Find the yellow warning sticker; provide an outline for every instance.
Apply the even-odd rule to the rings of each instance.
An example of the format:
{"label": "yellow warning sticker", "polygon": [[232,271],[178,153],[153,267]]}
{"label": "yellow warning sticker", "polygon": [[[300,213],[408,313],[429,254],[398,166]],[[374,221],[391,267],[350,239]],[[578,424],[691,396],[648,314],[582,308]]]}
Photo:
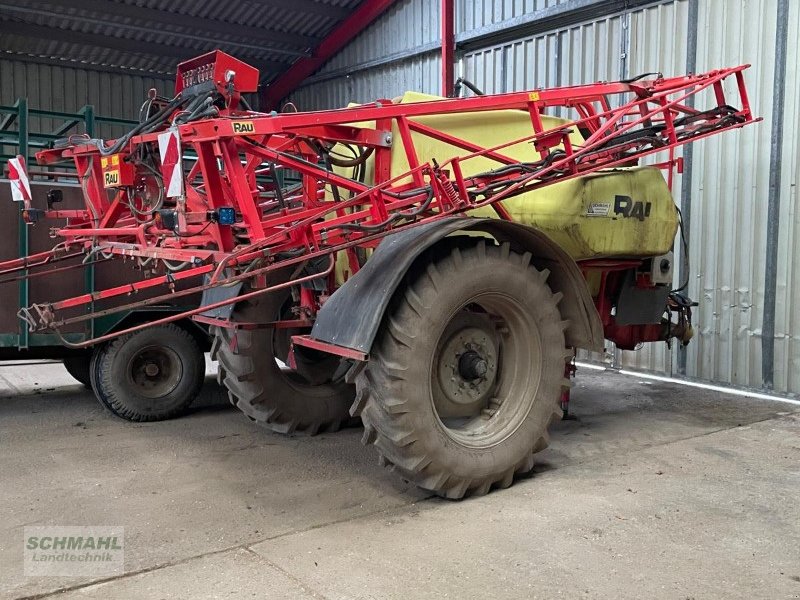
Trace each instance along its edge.
{"label": "yellow warning sticker", "polygon": [[539,93],[538,91],[534,91],[529,93],[529,100],[532,101],[539,101],[540,97]]}
{"label": "yellow warning sticker", "polygon": [[109,159],[106,157],[102,157],[101,160],[101,165],[104,170],[108,165]]}
{"label": "yellow warning sticker", "polygon": [[112,166],[118,166],[119,164],[119,155],[117,154],[115,154],[110,157]]}
{"label": "yellow warning sticker", "polygon": [[238,135],[251,134],[255,132],[255,127],[253,121],[233,121],[232,125],[233,129],[233,133]]}

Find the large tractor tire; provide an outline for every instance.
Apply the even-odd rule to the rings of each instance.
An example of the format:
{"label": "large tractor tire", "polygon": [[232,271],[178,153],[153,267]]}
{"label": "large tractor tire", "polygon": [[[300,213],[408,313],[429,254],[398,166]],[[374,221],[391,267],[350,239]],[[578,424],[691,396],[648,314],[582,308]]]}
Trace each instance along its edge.
{"label": "large tractor tire", "polygon": [[169,324],[148,328],[122,336],[97,349],[92,358],[90,369],[91,383],[96,395],[102,404],[117,416],[132,421],[159,421],[175,417],[183,413],[198,395],[205,379],[205,363],[204,354],[196,339],[187,331],[176,325]]}
{"label": "large tractor tire", "polygon": [[[301,432],[311,435],[325,431],[335,431],[353,421],[349,414],[355,391],[353,385],[331,381],[339,363],[338,359],[325,354],[295,349],[295,370],[279,364],[276,359],[285,363],[289,349],[289,340],[293,330],[267,328],[214,328],[215,337],[211,357],[218,361],[219,378],[228,390],[230,401],[252,419],[279,433]],[[237,304],[232,319],[239,322],[267,322],[277,320],[285,310],[287,295],[278,293]]]}
{"label": "large tractor tire", "polygon": [[548,426],[561,416],[559,401],[563,386],[569,384],[564,375],[565,360],[573,355],[565,347],[565,326],[557,307],[560,295],[554,295],[546,283],[548,271],[538,271],[529,264],[531,256],[510,252],[508,244],[487,246],[483,240],[473,247],[453,250],[447,256],[430,263],[393,298],[366,367],[356,378],[357,399],[350,412],[361,416],[365,429],[363,442],[377,447],[381,463],[420,487],[451,499],[484,494],[494,487],[509,487],[515,476],[533,469],[533,455],[548,446]]}

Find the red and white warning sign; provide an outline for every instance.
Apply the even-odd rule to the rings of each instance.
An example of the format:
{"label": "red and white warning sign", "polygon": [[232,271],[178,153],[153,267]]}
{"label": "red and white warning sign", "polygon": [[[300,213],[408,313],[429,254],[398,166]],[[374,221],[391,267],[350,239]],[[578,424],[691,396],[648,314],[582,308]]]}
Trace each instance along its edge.
{"label": "red and white warning sign", "polygon": [[161,170],[167,197],[179,197],[183,195],[183,174],[180,143],[178,132],[174,130],[163,133],[158,136],[158,140],[161,163]]}
{"label": "red and white warning sign", "polygon": [[22,202],[29,203],[31,200],[31,189],[26,169],[25,160],[20,154],[15,157],[8,160],[9,177],[12,191],[12,199],[17,202]]}

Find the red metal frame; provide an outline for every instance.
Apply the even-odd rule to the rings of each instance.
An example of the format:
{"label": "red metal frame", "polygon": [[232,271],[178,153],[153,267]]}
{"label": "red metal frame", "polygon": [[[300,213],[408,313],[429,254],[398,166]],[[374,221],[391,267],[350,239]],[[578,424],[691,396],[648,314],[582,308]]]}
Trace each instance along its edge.
{"label": "red metal frame", "polygon": [[[372,248],[391,232],[492,205],[500,218],[511,219],[499,201],[531,190],[617,166],[629,166],[651,153],[668,153],[661,166],[671,172],[681,160],[673,154],[680,145],[753,122],[743,77],[745,65],[686,77],[597,84],[407,104],[384,101],[344,109],[304,113],[266,114],[236,109],[238,74],[227,82],[212,77],[216,100],[210,115],[186,119],[196,97],[176,97],[175,112],[148,131],[142,127],[115,146],[117,161],[130,167],[139,188],[162,186],[158,201],[137,191],[137,186],[104,188],[101,148],[85,141],[36,155],[42,166],[74,160],[87,205],[54,232],[60,238],[59,253],[135,259],[150,276],[136,283],[23,309],[21,315],[33,329],[52,329],[105,314],[247,281],[252,291],[154,322],[149,325],[196,315],[249,297],[323,278],[328,282],[321,292],[303,287],[295,310],[299,319],[310,322],[336,284],[332,257],[345,251],[351,271],[358,270],[358,248]],[[529,114],[531,129],[516,139],[488,149],[416,120],[427,115],[514,110]],[[642,260],[607,260],[583,262],[584,270],[603,272],[603,286],[596,302],[609,337],[625,344],[663,338],[661,331],[623,329],[609,319],[619,281],[614,272],[639,266]],[[166,130],[177,132],[183,157],[193,153],[196,162],[183,161],[184,192],[174,198],[164,195],[168,167],[159,163],[159,136]],[[445,142],[464,153],[440,164],[420,161],[413,134]],[[76,310],[150,289],[165,290],[152,298],[76,314]],[[546,130],[541,116],[555,108],[574,110],[576,119]],[[497,162],[497,169],[466,177],[462,166],[478,156]],[[303,183],[293,190],[280,185],[275,173],[279,168],[299,174]],[[686,100],[709,89],[716,103],[704,112],[692,107]],[[347,143],[354,153],[349,167],[331,170],[328,161],[343,151]],[[530,160],[523,162],[503,154],[508,146],[530,143]],[[403,152],[411,169],[394,176],[390,171],[391,152]],[[374,182],[367,184],[355,176],[357,166],[373,160]],[[314,275],[302,274],[303,265],[328,256],[328,269]],[[234,58],[211,52],[205,60],[224,61],[231,69],[210,68],[202,72],[224,73],[235,68]],[[30,261],[0,263],[0,274],[23,270],[32,266]],[[728,77],[734,79],[739,109],[723,86]],[[221,212],[234,210],[236,223],[222,223]],[[44,265],[60,258],[46,253],[33,260]],[[175,292],[176,282],[198,280],[197,284]],[[569,137],[580,130],[584,143],[574,144]],[[181,94],[210,92],[190,85]],[[300,337],[298,345],[319,344]],[[175,227],[164,225],[167,217],[174,218]],[[331,346],[328,351],[345,355],[343,350]]]}
{"label": "red metal frame", "polygon": [[454,75],[455,55],[455,0],[441,0],[441,38],[442,48],[441,52],[442,70],[442,95],[445,97],[452,97],[455,79]]}
{"label": "red metal frame", "polygon": [[312,349],[335,354],[342,357],[360,361],[364,361],[368,360],[368,354],[357,350],[340,346],[337,346],[316,340],[307,335],[296,335],[292,337],[292,343],[296,346],[301,346]]}
{"label": "red metal frame", "polygon": [[279,102],[295,90],[298,86],[358,35],[369,25],[389,8],[397,0],[365,0],[345,19],[315,48],[310,56],[298,58],[287,70],[266,87],[261,96],[262,109],[278,108]]}

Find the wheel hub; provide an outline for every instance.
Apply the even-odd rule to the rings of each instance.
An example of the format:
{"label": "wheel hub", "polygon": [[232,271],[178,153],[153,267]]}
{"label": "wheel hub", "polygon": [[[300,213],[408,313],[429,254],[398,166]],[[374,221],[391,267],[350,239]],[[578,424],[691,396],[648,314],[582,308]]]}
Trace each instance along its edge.
{"label": "wheel hub", "polygon": [[128,380],[132,388],[141,396],[154,399],[164,397],[177,388],[183,375],[183,365],[177,353],[169,347],[156,345],[143,348],[132,357],[128,365]]}
{"label": "wheel hub", "polygon": [[468,350],[459,357],[458,371],[462,378],[469,381],[473,381],[485,377],[488,370],[488,362],[479,354],[472,350]]}
{"label": "wheel hub", "polygon": [[436,411],[442,416],[451,417],[467,417],[477,415],[487,405],[494,388],[497,373],[499,351],[497,335],[494,325],[487,315],[464,311],[453,319],[442,337],[444,341],[439,351],[436,369],[437,373],[438,392],[435,396]]}
{"label": "wheel hub", "polygon": [[145,373],[148,377],[154,377],[158,375],[160,371],[159,365],[151,362],[146,365],[144,369]]}

